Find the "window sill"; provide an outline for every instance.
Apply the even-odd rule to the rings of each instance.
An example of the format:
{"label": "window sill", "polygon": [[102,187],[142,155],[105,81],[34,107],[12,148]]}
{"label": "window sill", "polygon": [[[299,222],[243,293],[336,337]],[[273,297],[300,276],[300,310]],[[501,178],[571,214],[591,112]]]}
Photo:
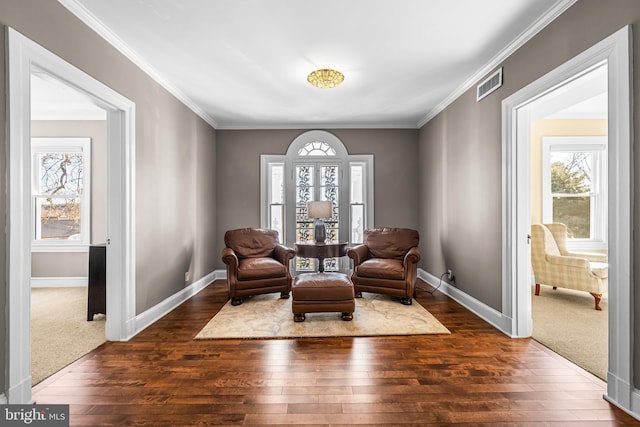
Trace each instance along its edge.
{"label": "window sill", "polygon": [[600,252],[603,251],[607,251],[608,247],[607,243],[600,241],[575,241],[571,242],[567,239],[567,250],[572,251],[581,252],[596,251]]}
{"label": "window sill", "polygon": [[81,253],[89,251],[89,245],[85,244],[32,244],[31,249],[31,253]]}

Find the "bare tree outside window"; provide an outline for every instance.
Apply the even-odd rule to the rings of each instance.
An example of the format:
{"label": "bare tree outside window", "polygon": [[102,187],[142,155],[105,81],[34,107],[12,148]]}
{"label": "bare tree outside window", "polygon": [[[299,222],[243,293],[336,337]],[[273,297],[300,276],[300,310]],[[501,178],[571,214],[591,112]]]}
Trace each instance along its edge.
{"label": "bare tree outside window", "polygon": [[90,228],[91,150],[91,139],[84,137],[60,137],[52,138],[31,138],[32,173],[31,178],[32,214],[32,250],[39,252],[59,251],[64,250],[85,251],[90,242]]}
{"label": "bare tree outside window", "polygon": [[592,152],[557,152],[552,154],[551,163],[551,189],[553,197],[553,221],[564,223],[568,228],[570,238],[590,238],[591,226],[592,182]]}
{"label": "bare tree outside window", "polygon": [[72,153],[40,153],[40,194],[39,199],[41,227],[40,239],[54,239],[58,240],[71,239],[80,233],[81,209],[81,198],[83,190],[83,164],[82,153],[76,152]]}

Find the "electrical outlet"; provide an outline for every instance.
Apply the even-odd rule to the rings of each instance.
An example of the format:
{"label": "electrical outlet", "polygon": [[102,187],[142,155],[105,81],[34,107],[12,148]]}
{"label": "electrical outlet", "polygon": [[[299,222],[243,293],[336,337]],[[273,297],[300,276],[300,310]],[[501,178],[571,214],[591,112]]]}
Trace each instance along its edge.
{"label": "electrical outlet", "polygon": [[190,274],[188,270],[186,273],[185,271],[185,282],[188,282],[190,278]]}
{"label": "electrical outlet", "polygon": [[449,281],[453,281],[454,279],[454,275],[451,269],[448,269],[447,272],[447,278]]}

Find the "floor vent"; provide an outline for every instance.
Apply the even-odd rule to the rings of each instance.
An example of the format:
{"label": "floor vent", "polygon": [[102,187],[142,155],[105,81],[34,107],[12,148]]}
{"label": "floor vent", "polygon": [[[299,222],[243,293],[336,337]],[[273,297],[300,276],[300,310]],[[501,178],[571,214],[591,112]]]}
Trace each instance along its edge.
{"label": "floor vent", "polygon": [[479,101],[495,90],[502,86],[502,68],[500,68],[481,83],[477,87],[477,101]]}

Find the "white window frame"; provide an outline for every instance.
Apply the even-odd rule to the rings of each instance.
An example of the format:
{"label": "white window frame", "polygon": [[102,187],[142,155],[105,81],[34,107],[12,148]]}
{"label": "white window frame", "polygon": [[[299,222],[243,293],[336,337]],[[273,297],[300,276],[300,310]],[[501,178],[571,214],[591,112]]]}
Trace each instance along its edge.
{"label": "white window frame", "polygon": [[[32,252],[88,252],[90,243],[91,195],[91,138],[62,137],[60,138],[32,138],[31,143],[32,167],[32,174],[31,221],[32,227],[31,248]],[[83,184],[84,190],[81,198],[80,239],[70,240],[37,240],[37,230],[40,226],[39,219],[36,214],[36,200],[38,196],[40,167],[37,152],[83,152]]]}
{"label": "white window frame", "polygon": [[[364,170],[363,179],[363,194],[364,214],[365,222],[362,226],[362,231],[373,226],[373,206],[374,192],[373,155],[350,155],[348,158],[348,180],[349,186],[352,181],[351,174],[354,166],[362,166]],[[358,244],[363,242],[363,235],[361,232],[359,241],[352,241],[351,236],[353,236],[353,222],[351,216],[352,209],[355,204],[351,199],[350,190],[347,197],[349,210],[348,209],[349,221],[348,235],[350,244]]]}
{"label": "white window frame", "polygon": [[551,179],[550,172],[551,168],[550,155],[555,151],[593,152],[592,191],[584,196],[592,197],[591,210],[591,222],[590,239],[567,239],[567,246],[568,250],[606,250],[608,246],[607,239],[607,141],[607,136],[549,136],[542,139],[542,177],[543,181],[542,190],[543,223],[553,223],[553,214],[552,210],[553,196],[551,192]]}
{"label": "white window frame", "polygon": [[[294,173],[295,164],[305,160],[312,162],[323,161],[330,163],[339,163],[341,172],[340,182],[341,202],[342,207],[341,214],[346,215],[344,226],[340,227],[340,240],[348,241],[351,235],[351,208],[349,188],[351,181],[350,173],[352,164],[363,165],[365,170],[364,183],[365,222],[363,229],[374,227],[374,190],[373,186],[374,168],[373,155],[369,154],[359,155],[349,155],[341,141],[335,135],[324,131],[315,130],[305,132],[295,139],[290,145],[286,155],[270,155],[264,154],[260,156],[261,170],[261,185],[260,222],[262,228],[269,228],[270,220],[269,216],[270,196],[270,177],[271,165],[284,163],[285,181]],[[298,156],[298,150],[309,142],[317,141],[325,142],[335,150],[336,156]],[[290,203],[295,203],[293,188],[285,188],[284,196],[285,212],[285,220],[287,224],[293,220],[287,212]],[[290,237],[285,224],[284,235],[279,238],[283,243],[292,244],[295,237]],[[349,241],[349,244],[360,243]]]}
{"label": "white window frame", "polygon": [[263,228],[276,229],[272,224],[273,220],[271,216],[272,208],[274,206],[282,206],[282,222],[277,230],[280,243],[284,243],[286,238],[286,191],[283,191],[281,203],[272,203],[271,197],[273,189],[273,183],[271,179],[274,167],[282,168],[283,174],[282,180],[286,180],[286,164],[282,161],[269,161],[263,164],[262,165],[263,160],[261,157],[262,173],[262,182],[266,184],[265,194],[261,195],[261,200],[263,200],[261,214],[261,222]]}

